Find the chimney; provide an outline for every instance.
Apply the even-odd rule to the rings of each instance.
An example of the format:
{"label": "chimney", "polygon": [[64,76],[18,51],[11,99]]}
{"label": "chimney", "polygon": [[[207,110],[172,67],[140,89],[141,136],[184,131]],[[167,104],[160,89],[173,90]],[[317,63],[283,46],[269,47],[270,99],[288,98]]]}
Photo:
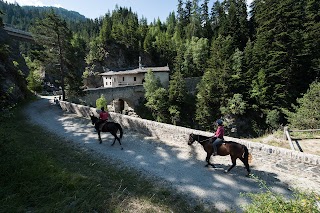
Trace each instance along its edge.
{"label": "chimney", "polygon": [[142,69],[141,58],[141,56],[139,56],[139,69]]}

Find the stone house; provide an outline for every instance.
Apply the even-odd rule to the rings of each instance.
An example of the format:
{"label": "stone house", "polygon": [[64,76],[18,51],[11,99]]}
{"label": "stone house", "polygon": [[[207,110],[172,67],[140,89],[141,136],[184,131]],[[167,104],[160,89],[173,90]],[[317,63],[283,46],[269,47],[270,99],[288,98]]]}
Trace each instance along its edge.
{"label": "stone house", "polygon": [[103,87],[108,88],[124,86],[127,86],[142,85],[145,80],[145,76],[149,69],[150,70],[154,73],[154,74],[160,81],[162,85],[166,88],[168,87],[169,83],[169,76],[170,70],[168,66],[160,67],[143,67],[139,63],[139,67],[135,69],[124,70],[120,71],[114,71],[110,70],[106,72],[100,74],[102,77]]}

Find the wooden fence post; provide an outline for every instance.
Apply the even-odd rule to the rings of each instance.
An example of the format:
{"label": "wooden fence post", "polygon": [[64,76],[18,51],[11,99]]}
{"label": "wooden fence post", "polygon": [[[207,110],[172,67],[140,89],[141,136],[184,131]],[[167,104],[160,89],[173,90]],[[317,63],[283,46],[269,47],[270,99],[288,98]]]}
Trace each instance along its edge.
{"label": "wooden fence post", "polygon": [[295,150],[294,146],[291,139],[289,132],[289,128],[287,127],[284,128],[284,133],[285,133],[287,140],[288,138],[289,144],[292,150]]}

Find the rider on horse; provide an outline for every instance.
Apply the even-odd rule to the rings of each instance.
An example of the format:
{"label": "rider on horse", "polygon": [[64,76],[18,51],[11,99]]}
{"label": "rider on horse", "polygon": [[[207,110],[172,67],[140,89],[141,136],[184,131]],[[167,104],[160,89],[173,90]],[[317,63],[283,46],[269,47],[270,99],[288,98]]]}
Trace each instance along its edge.
{"label": "rider on horse", "polygon": [[105,124],[108,120],[109,115],[108,112],[105,111],[103,106],[102,108],[101,106],[101,112],[99,114],[99,122],[97,124],[99,128],[100,131],[102,131],[102,129]]}
{"label": "rider on horse", "polygon": [[215,133],[212,138],[214,151],[213,155],[217,155],[217,145],[222,144],[224,140],[223,135],[224,137],[224,130],[223,121],[219,119],[215,122],[217,123],[218,127]]}

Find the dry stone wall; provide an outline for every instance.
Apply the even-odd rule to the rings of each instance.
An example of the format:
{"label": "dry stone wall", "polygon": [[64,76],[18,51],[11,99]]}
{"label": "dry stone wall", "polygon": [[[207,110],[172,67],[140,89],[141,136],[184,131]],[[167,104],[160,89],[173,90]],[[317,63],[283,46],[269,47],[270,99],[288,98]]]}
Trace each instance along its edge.
{"label": "dry stone wall", "polygon": [[[164,142],[169,141],[174,141],[178,143],[182,146],[188,146],[187,143],[188,137],[191,133],[204,135],[207,136],[211,136],[212,133],[183,127],[166,124],[148,120],[124,115],[117,113],[110,112],[110,116],[111,120],[121,124],[124,129],[129,129],[146,135],[147,136],[155,137]],[[229,137],[225,137],[226,140],[234,141],[243,144],[247,146],[250,152],[254,153],[258,152],[269,157],[275,156],[274,157],[289,160],[294,163],[303,163],[307,166],[317,165],[318,167],[320,164],[320,156],[304,153],[283,148],[268,145],[241,139],[233,138]],[[97,109],[92,107],[85,106],[63,101],[60,101],[60,105],[63,110],[68,112],[75,113],[79,116],[83,117],[90,118],[90,114],[92,113],[98,116]]]}

